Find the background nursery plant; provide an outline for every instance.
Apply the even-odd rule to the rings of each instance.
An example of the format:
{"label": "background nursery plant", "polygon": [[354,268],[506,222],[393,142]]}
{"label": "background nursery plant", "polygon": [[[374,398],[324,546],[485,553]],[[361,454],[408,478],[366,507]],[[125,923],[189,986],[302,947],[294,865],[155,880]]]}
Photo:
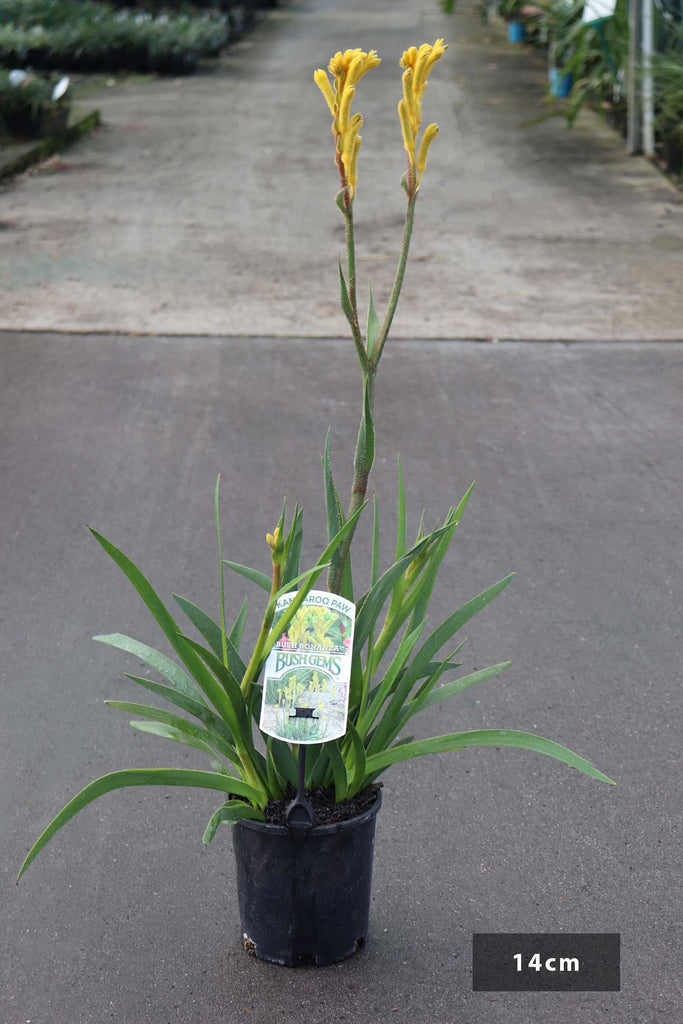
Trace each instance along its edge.
{"label": "background nursery plant", "polygon": [[[218,477],[214,502],[220,578],[218,612],[213,617],[182,596],[174,595],[175,604],[199,637],[190,636],[135,563],[95,529],[92,535],[123,572],[164,633],[175,659],[138,640],[118,633],[95,637],[144,661],[160,680],[126,674],[165,706],[110,699],[106,705],[134,716],[133,728],[200,750],[210,760],[208,769],[139,768],[114,771],[89,784],[60,811],[35,842],[21,867],[20,875],[57,831],[95,798],[118,788],[150,785],[209,788],[222,794],[222,801],[209,820],[203,838],[208,844],[222,822],[265,821],[270,806],[297,784],[299,748],[260,732],[257,726],[262,696],[262,671],[269,651],[288,631],[314,585],[326,571],[328,591],[356,603],[347,730],[340,739],[307,744],[302,762],[305,789],[326,788],[340,805],[362,793],[374,800],[373,785],[391,765],[420,756],[477,746],[518,747],[551,756],[599,781],[611,781],[589,761],[552,740],[518,730],[482,729],[417,739],[404,735],[419,713],[508,668],[508,661],[452,679],[464,641],[453,640],[462,627],[510,583],[511,575],[495,582],[433,627],[426,616],[436,577],[471,496],[473,485],[433,530],[424,528],[424,516],[414,540],[408,541],[404,490],[399,461],[397,530],[392,564],[381,571],[378,505],[373,501],[372,551],[369,587],[359,595],[354,589],[351,548],[357,524],[367,505],[368,480],[375,456],[374,403],[376,376],[403,283],[417,201],[430,147],[439,131],[435,123],[422,130],[422,105],[430,73],[447,48],[441,40],[404,51],[399,120],[408,164],[401,183],[406,197],[405,221],[395,281],[382,319],[370,293],[365,330],[361,330],[357,296],[353,210],[363,118],[351,110],[360,80],[381,62],[375,51],[349,50],[335,54],[326,70],[316,70],[314,78],[329,108],[340,189],[335,202],[346,225],[346,267],[339,263],[341,306],[348,321],[362,376],[363,398],[348,507],[343,506],[331,472],[329,431],[322,455],[328,543],[311,567],[300,569],[304,515],[297,505],[288,524],[284,506],[272,534],[268,534],[270,573],[222,559]],[[254,647],[248,652],[242,644],[248,607],[246,598],[232,619],[228,619],[224,575],[226,566],[264,591],[260,627]],[[305,628],[314,639],[344,647],[345,624],[317,614]],[[276,617],[278,598],[296,592],[288,607]]]}

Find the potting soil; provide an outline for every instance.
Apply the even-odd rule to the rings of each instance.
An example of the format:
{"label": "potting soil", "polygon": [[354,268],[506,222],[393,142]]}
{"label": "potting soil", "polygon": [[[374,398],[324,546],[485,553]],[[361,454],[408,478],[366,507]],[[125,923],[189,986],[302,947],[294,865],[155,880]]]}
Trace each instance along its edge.
{"label": "potting soil", "polygon": [[[353,818],[367,811],[374,803],[377,798],[377,792],[381,787],[381,783],[373,783],[371,786],[359,793],[351,799],[336,804],[334,790],[321,787],[305,793],[315,812],[317,825],[335,824]],[[285,813],[296,792],[290,783],[286,799],[270,801],[265,810],[265,819],[268,824],[285,825]]]}

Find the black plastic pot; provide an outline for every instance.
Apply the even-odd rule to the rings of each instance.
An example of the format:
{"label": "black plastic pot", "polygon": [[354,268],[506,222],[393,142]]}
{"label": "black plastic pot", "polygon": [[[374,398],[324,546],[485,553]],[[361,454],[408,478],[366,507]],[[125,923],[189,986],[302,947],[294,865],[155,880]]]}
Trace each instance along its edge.
{"label": "black plastic pot", "polygon": [[9,114],[4,115],[4,121],[9,131],[14,135],[20,138],[44,138],[64,132],[67,128],[70,108],[65,104],[57,108],[49,111],[42,109],[34,112],[29,108],[22,109]]}
{"label": "black plastic pot", "polygon": [[300,835],[286,827],[245,819],[236,823],[232,830],[237,872],[237,886],[242,935],[245,948],[258,958],[286,966],[312,962],[318,965],[331,964],[350,957],[365,940],[368,926],[376,815],[381,805],[380,791],[372,807],[359,816],[334,825],[317,826]]}

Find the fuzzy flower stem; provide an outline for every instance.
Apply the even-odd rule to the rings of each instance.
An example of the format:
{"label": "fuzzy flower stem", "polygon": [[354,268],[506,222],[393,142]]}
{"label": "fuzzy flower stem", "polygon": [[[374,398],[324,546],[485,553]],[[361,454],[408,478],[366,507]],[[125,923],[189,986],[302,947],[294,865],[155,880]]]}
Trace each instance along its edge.
{"label": "fuzzy flower stem", "polygon": [[[368,430],[374,431],[374,394],[375,378],[380,357],[394,316],[404,279],[412,232],[417,193],[417,188],[412,176],[408,182],[408,201],[400,253],[396,274],[385,318],[373,357],[369,361],[363,348],[367,366],[363,366],[364,387],[367,392],[370,423],[366,422],[365,411],[361,422],[357,439],[353,481],[347,519],[353,515],[365,500],[372,463],[367,457],[365,446]],[[328,575],[328,586],[331,592],[340,594],[345,566],[354,534],[355,528],[345,538],[340,547],[335,571]],[[349,249],[349,278],[355,266],[352,258],[352,249]],[[349,299],[357,320],[355,301],[355,288],[353,301],[349,290]],[[347,218],[347,248],[349,244],[348,224]],[[351,240],[353,240],[353,224],[351,220]]]}
{"label": "fuzzy flower stem", "polygon": [[[364,400],[367,392],[367,403],[370,414],[370,423],[368,424],[363,416],[358,433],[354,463],[354,474],[349,505],[346,515],[347,521],[363,505],[366,495],[369,477],[373,462],[367,458],[365,442],[368,429],[374,431],[374,395],[376,370],[370,367],[364,373]],[[354,526],[341,543],[335,571],[328,574],[328,587],[332,593],[340,594],[346,564],[356,527]]]}
{"label": "fuzzy flower stem", "polygon": [[[368,362],[360,328],[357,307],[355,248],[355,242],[352,200],[346,190],[344,194],[344,202],[345,234],[347,253],[347,268],[349,303],[351,308],[352,316],[348,319],[360,364],[364,372]],[[342,189],[346,188],[347,184],[346,177],[341,159],[338,154],[337,162]]]}
{"label": "fuzzy flower stem", "polygon": [[375,371],[381,357],[384,345],[392,323],[403,283],[406,268],[412,233],[415,208],[417,197],[417,190],[411,180],[408,190],[408,201],[399,259],[394,282],[385,317],[376,348],[371,361],[371,367]]}
{"label": "fuzzy flower stem", "polygon": [[356,345],[362,345],[362,340],[358,317],[357,305],[356,284],[355,241],[352,203],[348,202],[345,218],[345,228],[347,252],[348,280],[349,299],[354,318],[351,325]]}

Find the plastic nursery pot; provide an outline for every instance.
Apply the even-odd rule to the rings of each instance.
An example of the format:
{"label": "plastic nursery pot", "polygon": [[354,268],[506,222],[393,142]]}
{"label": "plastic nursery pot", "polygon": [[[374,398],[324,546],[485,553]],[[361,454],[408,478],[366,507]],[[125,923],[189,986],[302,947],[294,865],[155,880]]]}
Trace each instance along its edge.
{"label": "plastic nursery pot", "polygon": [[573,85],[573,74],[569,73],[563,74],[560,69],[553,67],[549,69],[550,95],[559,98],[566,98],[570,95]]}
{"label": "plastic nursery pot", "polygon": [[337,824],[316,826],[302,834],[283,826],[245,819],[237,822],[232,830],[242,937],[245,949],[260,959],[290,967],[305,963],[332,964],[352,956],[365,939],[368,927],[376,815],[381,805],[381,794],[378,790],[374,804],[359,816]]}
{"label": "plastic nursery pot", "polygon": [[524,41],[525,37],[525,27],[524,22],[512,20],[507,22],[507,34],[508,42],[513,43],[520,43]]}
{"label": "plastic nursery pot", "polygon": [[47,111],[42,109],[34,113],[29,109],[19,111],[5,116],[4,120],[11,133],[21,138],[44,138],[64,132],[67,128],[70,108],[64,104],[55,110]]}

